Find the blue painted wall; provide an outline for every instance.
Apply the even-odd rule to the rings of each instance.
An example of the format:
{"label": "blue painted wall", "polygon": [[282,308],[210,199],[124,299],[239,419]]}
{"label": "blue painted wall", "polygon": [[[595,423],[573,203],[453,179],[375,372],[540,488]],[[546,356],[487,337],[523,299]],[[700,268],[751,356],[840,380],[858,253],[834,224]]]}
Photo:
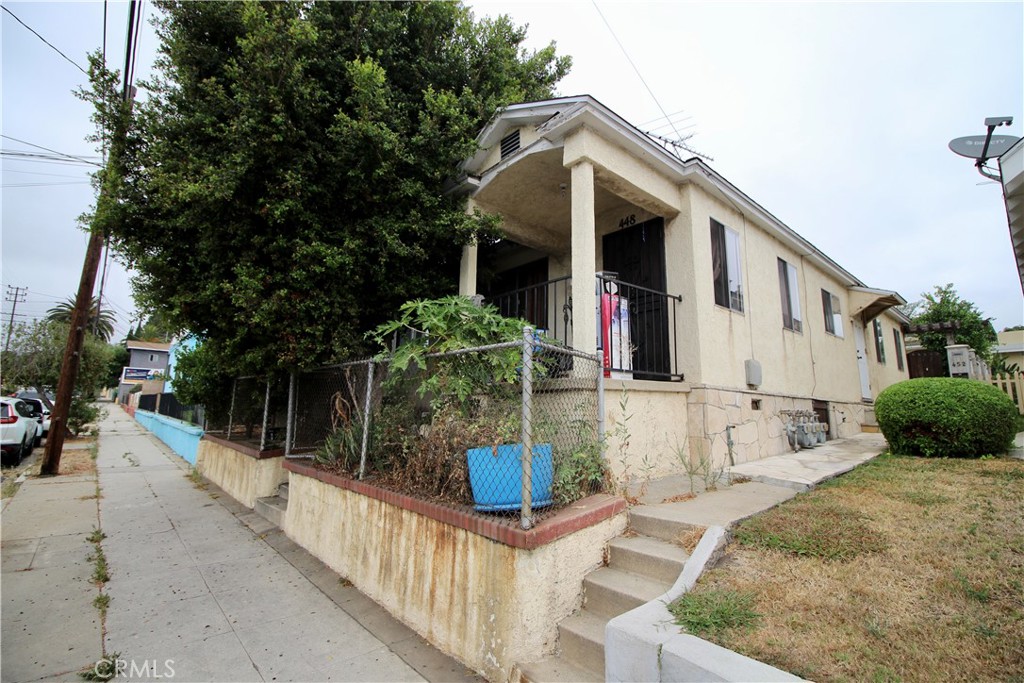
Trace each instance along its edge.
{"label": "blue painted wall", "polygon": [[177,454],[191,464],[195,465],[198,446],[204,432],[200,427],[155,413],[147,411],[137,410],[134,417],[139,423],[167,445]]}

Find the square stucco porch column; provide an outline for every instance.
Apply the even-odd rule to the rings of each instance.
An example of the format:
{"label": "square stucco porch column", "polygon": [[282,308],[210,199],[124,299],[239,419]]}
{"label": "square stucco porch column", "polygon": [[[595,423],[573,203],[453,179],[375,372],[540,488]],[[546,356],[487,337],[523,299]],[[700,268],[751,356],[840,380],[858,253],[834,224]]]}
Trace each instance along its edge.
{"label": "square stucco porch column", "polygon": [[472,297],[477,294],[477,270],[478,248],[475,243],[464,245],[460,264],[459,291],[460,296]]}
{"label": "square stucco porch column", "polygon": [[571,170],[571,262],[572,284],[572,346],[581,352],[596,353],[597,330],[595,284],[596,261],[594,168],[591,162],[583,160],[574,165]]}

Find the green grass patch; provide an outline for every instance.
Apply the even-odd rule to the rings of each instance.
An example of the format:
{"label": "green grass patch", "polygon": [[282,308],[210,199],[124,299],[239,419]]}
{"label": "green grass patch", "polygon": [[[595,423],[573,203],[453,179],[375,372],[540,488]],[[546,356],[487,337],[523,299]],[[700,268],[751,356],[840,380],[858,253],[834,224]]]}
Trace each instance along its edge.
{"label": "green grass patch", "polygon": [[669,612],[675,617],[675,623],[684,628],[687,632],[700,637],[720,637],[725,630],[750,628],[756,624],[761,615],[753,610],[754,598],[753,594],[727,590],[714,590],[700,593],[688,593],[681,596],[668,605]]}
{"label": "green grass patch", "polygon": [[887,547],[884,539],[869,528],[866,517],[858,511],[814,494],[806,494],[786,504],[743,522],[736,528],[735,537],[740,544],[750,547],[775,550],[803,557],[814,557],[826,560],[845,561],[866,553],[880,552]]}
{"label": "green grass patch", "polygon": [[82,671],[77,674],[83,679],[89,681],[109,681],[113,679],[117,676],[117,663],[121,658],[119,651],[108,655],[100,659],[92,666]]}

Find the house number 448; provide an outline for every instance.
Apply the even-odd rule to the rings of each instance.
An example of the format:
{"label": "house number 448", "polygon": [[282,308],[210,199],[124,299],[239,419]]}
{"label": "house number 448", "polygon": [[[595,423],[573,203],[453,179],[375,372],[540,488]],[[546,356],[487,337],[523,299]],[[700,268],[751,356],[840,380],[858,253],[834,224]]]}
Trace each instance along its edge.
{"label": "house number 448", "polygon": [[620,229],[623,228],[632,226],[636,224],[636,218],[635,214],[630,214],[629,216],[622,218],[619,222],[618,226]]}

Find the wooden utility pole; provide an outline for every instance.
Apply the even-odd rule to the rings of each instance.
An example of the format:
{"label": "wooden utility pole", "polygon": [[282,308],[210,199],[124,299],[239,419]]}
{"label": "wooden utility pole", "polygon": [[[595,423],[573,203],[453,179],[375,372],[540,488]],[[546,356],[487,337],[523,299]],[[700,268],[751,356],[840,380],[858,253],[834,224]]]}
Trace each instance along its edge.
{"label": "wooden utility pole", "polygon": [[51,416],[51,423],[40,471],[42,475],[57,475],[67,426],[67,420],[80,365],[83,345],[97,272],[104,240],[100,230],[93,226],[90,236],[75,306],[71,320],[69,336],[63,357],[55,404]]}
{"label": "wooden utility pole", "polygon": [[[81,361],[81,357],[89,314],[92,308],[92,297],[104,242],[103,232],[94,220],[91,230],[74,311],[72,315],[68,339],[63,358],[55,403],[51,415],[51,425],[40,470],[41,475],[57,475],[68,422],[68,417]],[[131,100],[131,90],[129,70],[134,50],[133,34],[137,0],[131,0],[128,22],[128,34],[122,97],[126,103]],[[127,132],[121,127],[117,127],[112,135],[124,136]],[[102,189],[97,204],[97,211],[101,210],[104,197]],[[112,153],[107,165],[118,162]]]}
{"label": "wooden utility pole", "polygon": [[7,285],[6,300],[12,303],[9,325],[4,351],[8,351],[13,330],[14,317],[17,304],[25,301],[24,297],[27,292],[27,287],[19,287]]}

